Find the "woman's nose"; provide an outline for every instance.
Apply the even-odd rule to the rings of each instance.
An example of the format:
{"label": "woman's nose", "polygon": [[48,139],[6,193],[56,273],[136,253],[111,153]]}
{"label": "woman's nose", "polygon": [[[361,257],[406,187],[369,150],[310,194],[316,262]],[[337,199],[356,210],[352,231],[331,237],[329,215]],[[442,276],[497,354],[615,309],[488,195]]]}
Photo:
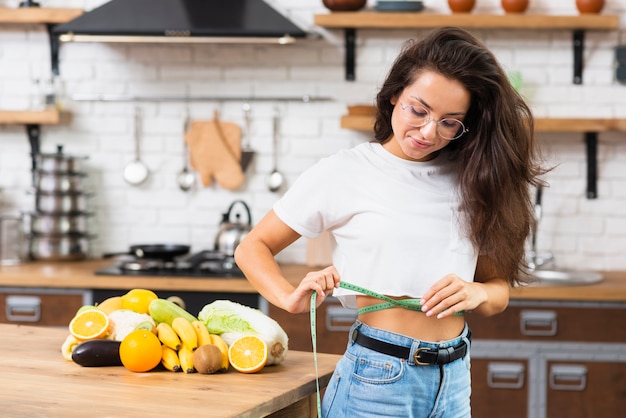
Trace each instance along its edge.
{"label": "woman's nose", "polygon": [[422,135],[426,138],[433,139],[431,138],[436,138],[437,135],[438,125],[437,121],[431,119],[422,126],[420,128]]}

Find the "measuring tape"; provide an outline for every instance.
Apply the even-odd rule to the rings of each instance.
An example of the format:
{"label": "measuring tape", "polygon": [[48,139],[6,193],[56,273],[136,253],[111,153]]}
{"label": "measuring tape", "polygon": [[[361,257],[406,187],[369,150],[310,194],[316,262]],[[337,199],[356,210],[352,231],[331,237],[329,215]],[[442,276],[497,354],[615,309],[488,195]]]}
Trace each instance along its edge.
{"label": "measuring tape", "polygon": [[[339,287],[361,293],[365,295],[374,297],[386,301],[381,303],[363,307],[357,310],[358,315],[366,313],[373,312],[394,307],[400,307],[416,311],[421,311],[422,307],[420,303],[419,299],[394,299],[379,293],[370,290],[357,285],[345,282],[340,282]],[[321,411],[321,402],[319,382],[319,378],[316,343],[316,304],[317,292],[314,291],[311,295],[310,306],[310,320],[312,344],[316,379],[317,412],[318,418],[322,418]],[[463,316],[465,312],[461,311],[454,314],[456,316]]]}

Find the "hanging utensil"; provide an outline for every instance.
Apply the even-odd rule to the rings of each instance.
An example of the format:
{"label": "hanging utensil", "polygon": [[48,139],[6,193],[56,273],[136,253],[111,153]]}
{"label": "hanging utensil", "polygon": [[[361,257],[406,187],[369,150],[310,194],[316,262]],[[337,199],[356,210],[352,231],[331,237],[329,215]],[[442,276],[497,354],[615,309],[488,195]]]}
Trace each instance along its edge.
{"label": "hanging utensil", "polygon": [[135,111],[134,135],[135,145],[135,159],[131,162],[127,164],[124,170],[124,180],[131,185],[139,185],[145,181],[149,176],[149,168],[141,161],[140,154],[140,149],[141,127],[142,117],[140,108],[136,108]]}
{"label": "hanging utensil", "polygon": [[244,114],[245,126],[244,139],[242,144],[241,159],[241,168],[244,172],[249,165],[253,158],[255,153],[250,147],[251,127],[251,108],[250,104],[246,102],[243,106]]}
{"label": "hanging utensil", "polygon": [[195,182],[195,175],[189,168],[189,151],[187,143],[185,138],[188,131],[189,125],[189,117],[186,111],[184,117],[183,142],[184,146],[183,155],[184,160],[183,167],[182,171],[180,171],[177,177],[179,188],[183,191],[188,191],[194,186]]}
{"label": "hanging utensil", "polygon": [[279,136],[280,120],[279,112],[276,108],[273,118],[273,169],[268,175],[266,180],[268,188],[271,192],[276,192],[280,190],[284,182],[284,176],[278,169]]}

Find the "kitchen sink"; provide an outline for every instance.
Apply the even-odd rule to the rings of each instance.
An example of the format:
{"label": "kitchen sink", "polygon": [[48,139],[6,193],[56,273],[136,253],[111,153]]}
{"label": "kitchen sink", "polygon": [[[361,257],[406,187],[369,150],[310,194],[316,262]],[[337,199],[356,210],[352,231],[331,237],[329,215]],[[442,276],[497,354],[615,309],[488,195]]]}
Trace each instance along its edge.
{"label": "kitchen sink", "polygon": [[588,271],[561,269],[539,269],[532,272],[528,280],[529,284],[533,286],[583,285],[587,285],[601,282],[604,278],[600,273]]}

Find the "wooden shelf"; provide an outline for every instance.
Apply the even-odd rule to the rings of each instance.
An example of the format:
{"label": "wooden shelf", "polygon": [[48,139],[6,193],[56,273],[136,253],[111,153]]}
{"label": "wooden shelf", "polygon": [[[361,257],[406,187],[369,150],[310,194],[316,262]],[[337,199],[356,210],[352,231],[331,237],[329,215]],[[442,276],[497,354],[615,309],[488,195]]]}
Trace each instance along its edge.
{"label": "wooden shelf", "polygon": [[39,111],[0,111],[0,124],[7,124],[38,125],[44,124],[49,125],[59,124],[60,120],[60,111],[57,109],[46,109]]}
{"label": "wooden shelf", "polygon": [[79,16],[84,12],[82,9],[60,8],[23,7],[25,8],[0,8],[0,23],[10,23],[31,24],[35,23],[50,24],[55,24],[64,23]]}
{"label": "wooden shelf", "polygon": [[[626,132],[626,119],[584,119],[562,118],[535,118],[535,124],[536,132],[546,133],[551,132],[576,132],[580,133],[591,132],[604,132],[613,131]],[[348,129],[366,131],[372,131],[374,122],[374,107],[370,106],[348,106],[349,113],[341,117],[341,128]]]}
{"label": "wooden shelf", "polygon": [[328,28],[385,28],[389,29],[412,28],[433,28],[443,26],[458,26],[468,28],[501,29],[572,29],[615,30],[619,28],[619,17],[615,15],[590,14],[572,15],[494,14],[475,14],[471,13],[443,14],[404,12],[366,12],[338,12],[315,15],[314,20],[316,25]]}
{"label": "wooden shelf", "polygon": [[440,14],[413,12],[380,12],[362,11],[360,12],[337,12],[314,15],[314,23],[319,26],[327,28],[343,29],[345,38],[345,79],[349,81],[355,80],[356,29],[407,29],[434,28],[444,26],[457,26],[469,29],[548,30],[572,30],[573,34],[574,66],[573,84],[582,84],[584,41],[585,30],[619,30],[619,17],[615,15],[589,14],[571,15],[501,14],[478,14],[466,13]]}

